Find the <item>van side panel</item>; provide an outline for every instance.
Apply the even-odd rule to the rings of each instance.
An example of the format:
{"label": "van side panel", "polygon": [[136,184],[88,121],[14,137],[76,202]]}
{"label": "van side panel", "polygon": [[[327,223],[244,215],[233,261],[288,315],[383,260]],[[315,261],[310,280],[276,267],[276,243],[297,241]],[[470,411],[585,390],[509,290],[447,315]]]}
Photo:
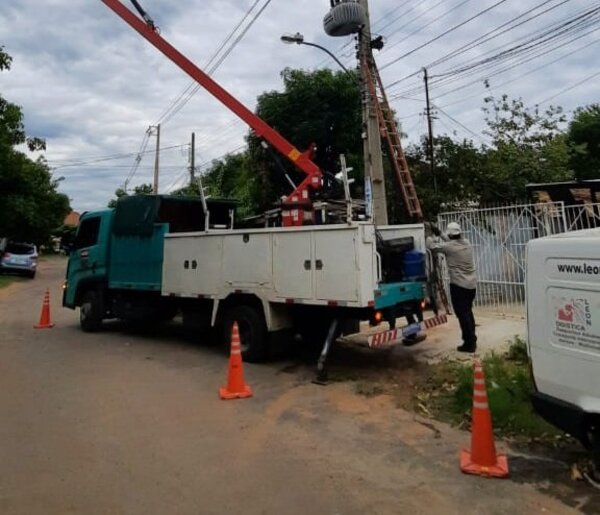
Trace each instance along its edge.
{"label": "van side panel", "polygon": [[532,241],[528,246],[527,297],[529,344],[535,382],[539,391],[543,394],[573,405],[588,413],[600,413],[600,257],[600,234],[596,231],[583,231],[560,237],[546,238]]}

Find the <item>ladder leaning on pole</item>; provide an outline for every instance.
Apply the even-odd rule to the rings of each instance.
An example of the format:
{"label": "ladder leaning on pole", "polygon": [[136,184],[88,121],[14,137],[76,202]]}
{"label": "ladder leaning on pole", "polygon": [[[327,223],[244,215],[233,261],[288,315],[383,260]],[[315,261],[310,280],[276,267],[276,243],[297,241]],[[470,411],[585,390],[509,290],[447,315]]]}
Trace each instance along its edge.
{"label": "ladder leaning on pole", "polygon": [[[387,142],[390,160],[399,185],[407,213],[416,221],[422,221],[423,216],[421,207],[402,147],[397,125],[389,105],[381,79],[375,61],[371,59],[371,65],[364,63],[365,71],[364,75],[367,79],[368,92],[377,115],[381,137]],[[446,312],[450,313],[449,304],[441,274],[437,262],[432,262],[432,285],[437,292]],[[432,299],[434,303],[434,308],[437,313],[437,299]],[[434,298],[436,292],[431,292]]]}
{"label": "ladder leaning on pole", "polygon": [[365,71],[364,76],[367,80],[368,93],[377,115],[381,137],[386,141],[392,166],[400,187],[405,207],[409,215],[417,221],[421,221],[423,217],[421,207],[402,147],[398,128],[388,102],[379,73],[373,59],[370,64],[364,63]]}

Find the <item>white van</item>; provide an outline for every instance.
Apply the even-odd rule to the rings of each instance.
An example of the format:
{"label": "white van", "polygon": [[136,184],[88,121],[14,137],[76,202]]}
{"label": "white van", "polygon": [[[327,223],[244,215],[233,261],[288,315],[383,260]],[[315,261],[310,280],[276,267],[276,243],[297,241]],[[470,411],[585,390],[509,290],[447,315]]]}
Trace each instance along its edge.
{"label": "white van", "polygon": [[528,345],[536,391],[533,395],[533,404],[536,411],[548,421],[578,439],[587,447],[593,448],[596,461],[600,467],[600,229],[590,229],[533,240],[528,245],[527,270],[527,301]]}

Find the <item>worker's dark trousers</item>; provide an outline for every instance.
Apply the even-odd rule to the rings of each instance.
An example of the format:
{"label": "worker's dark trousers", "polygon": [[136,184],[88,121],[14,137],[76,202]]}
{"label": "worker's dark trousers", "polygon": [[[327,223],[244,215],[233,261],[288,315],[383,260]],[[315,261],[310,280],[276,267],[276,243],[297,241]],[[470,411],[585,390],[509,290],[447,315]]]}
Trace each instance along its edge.
{"label": "worker's dark trousers", "polygon": [[454,284],[450,284],[451,301],[456,315],[459,321],[462,333],[463,342],[466,347],[475,350],[477,339],[475,331],[475,321],[472,309],[476,291],[475,289],[467,289]]}

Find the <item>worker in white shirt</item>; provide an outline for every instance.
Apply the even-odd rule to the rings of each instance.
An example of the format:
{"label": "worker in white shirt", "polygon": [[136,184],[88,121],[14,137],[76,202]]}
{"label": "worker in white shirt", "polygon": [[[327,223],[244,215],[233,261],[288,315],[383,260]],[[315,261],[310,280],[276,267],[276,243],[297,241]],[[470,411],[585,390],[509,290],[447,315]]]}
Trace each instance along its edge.
{"label": "worker in white shirt", "polygon": [[440,252],[445,256],[450,278],[450,291],[452,306],[460,324],[463,343],[458,347],[457,351],[472,353],[476,351],[477,338],[475,330],[475,321],[473,313],[473,304],[476,293],[477,279],[472,247],[469,241],[463,238],[460,225],[455,222],[450,222],[447,227],[446,233],[442,234],[438,228],[432,225],[431,229],[436,238],[430,237],[427,241],[428,248],[434,252]]}

